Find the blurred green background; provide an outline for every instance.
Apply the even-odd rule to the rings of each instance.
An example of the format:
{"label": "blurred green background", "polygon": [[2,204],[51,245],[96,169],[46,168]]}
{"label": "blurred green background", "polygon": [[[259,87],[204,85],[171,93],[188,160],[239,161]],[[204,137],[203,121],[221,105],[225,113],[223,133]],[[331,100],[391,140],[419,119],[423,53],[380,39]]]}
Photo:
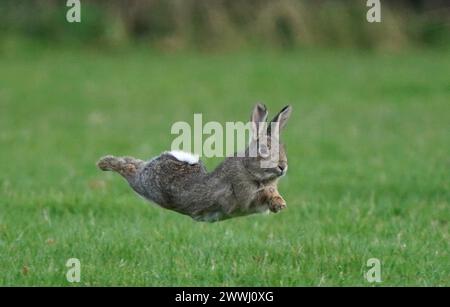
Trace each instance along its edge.
{"label": "blurred green background", "polygon": [[[450,97],[449,10],[444,1],[382,1],[382,23],[366,22],[366,1],[298,1],[290,0],[208,1],[204,0],[162,1],[81,1],[81,23],[67,23],[65,1],[2,1],[0,10],[0,285],[73,285],[66,280],[66,260],[79,257],[82,266],[81,285],[224,286],[373,285],[364,278],[368,258],[381,259],[382,285],[450,285],[449,247],[450,193]],[[184,216],[149,205],[138,198],[118,175],[100,172],[94,164],[104,154],[129,155],[147,159],[171,147],[170,127],[174,121],[193,122],[193,113],[203,113],[203,121],[246,121],[256,100],[266,103],[272,115],[288,102],[295,110],[283,136],[288,152],[289,170],[278,186],[289,207],[280,214],[251,216],[212,224],[197,223]],[[222,159],[207,159],[209,170]]]}

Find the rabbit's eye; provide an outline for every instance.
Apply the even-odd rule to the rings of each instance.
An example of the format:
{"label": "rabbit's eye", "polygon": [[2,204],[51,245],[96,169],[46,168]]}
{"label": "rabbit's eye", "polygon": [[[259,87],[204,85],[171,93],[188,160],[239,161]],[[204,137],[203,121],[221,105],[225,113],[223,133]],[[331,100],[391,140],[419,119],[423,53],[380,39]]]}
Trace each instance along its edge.
{"label": "rabbit's eye", "polygon": [[265,158],[269,157],[269,151],[267,145],[263,144],[259,144],[258,152],[261,157]]}

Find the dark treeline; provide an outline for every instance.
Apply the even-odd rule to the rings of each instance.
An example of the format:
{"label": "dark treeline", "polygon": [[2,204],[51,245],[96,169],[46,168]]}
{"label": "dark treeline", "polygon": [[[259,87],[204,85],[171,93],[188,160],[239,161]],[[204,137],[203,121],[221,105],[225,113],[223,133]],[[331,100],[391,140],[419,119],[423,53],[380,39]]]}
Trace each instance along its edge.
{"label": "dark treeline", "polygon": [[67,9],[65,0],[41,0],[37,1],[15,0],[2,0],[0,4],[2,15],[0,31],[0,42],[15,37],[24,37],[57,44],[66,43],[99,44],[113,47],[141,42],[152,48],[167,50],[198,49],[205,50],[228,50],[240,48],[265,47],[280,49],[291,49],[305,47],[344,47],[368,49],[389,49],[396,50],[414,47],[448,47],[450,34],[449,25],[450,10],[444,1],[381,1],[382,11],[382,23],[369,23],[366,19],[367,6],[365,0],[342,1],[330,0],[311,1],[291,0],[122,0],[81,0],[82,22],[77,24],[68,23],[65,19]]}

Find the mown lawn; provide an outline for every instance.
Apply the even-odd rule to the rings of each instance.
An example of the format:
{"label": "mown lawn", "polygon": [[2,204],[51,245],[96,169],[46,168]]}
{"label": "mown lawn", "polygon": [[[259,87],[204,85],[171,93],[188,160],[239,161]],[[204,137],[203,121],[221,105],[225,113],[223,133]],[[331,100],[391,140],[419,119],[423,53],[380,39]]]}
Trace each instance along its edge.
{"label": "mown lawn", "polygon": [[[309,285],[370,285],[363,276],[368,258],[378,258],[381,262],[382,285],[450,285],[449,236],[450,204],[450,57],[448,53],[420,52],[387,55],[346,52],[307,51],[298,53],[180,54],[161,55],[139,50],[116,52],[39,49],[35,51],[1,54],[0,64],[0,285],[73,285],[66,281],[66,260],[73,257],[81,260],[81,285],[286,286]],[[289,102],[295,107],[284,137],[288,149],[289,173],[280,183],[280,190],[288,203],[288,209],[278,214],[244,217],[213,224],[197,223],[184,216],[152,206],[136,196],[118,175],[100,172],[94,164],[104,154],[127,155],[149,158],[169,148],[174,136],[169,134],[172,123],[180,120],[193,122],[193,113],[202,113],[204,121],[246,121],[255,101],[264,101],[273,113]],[[210,158],[206,163],[212,169],[220,160]]]}

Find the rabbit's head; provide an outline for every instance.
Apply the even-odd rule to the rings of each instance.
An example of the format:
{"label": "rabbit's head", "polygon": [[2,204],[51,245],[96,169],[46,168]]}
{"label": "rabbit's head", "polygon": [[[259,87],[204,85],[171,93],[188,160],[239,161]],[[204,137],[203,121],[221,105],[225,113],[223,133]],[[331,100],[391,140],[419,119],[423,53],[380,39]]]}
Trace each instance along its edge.
{"label": "rabbit's head", "polygon": [[270,122],[266,122],[268,113],[265,105],[257,103],[254,108],[251,116],[252,130],[252,137],[249,146],[246,151],[246,156],[244,160],[244,165],[249,173],[259,181],[267,181],[275,179],[286,174],[288,166],[286,153],[284,145],[280,142],[280,132],[285,126],[288,120],[292,110],[291,106],[285,106]]}

